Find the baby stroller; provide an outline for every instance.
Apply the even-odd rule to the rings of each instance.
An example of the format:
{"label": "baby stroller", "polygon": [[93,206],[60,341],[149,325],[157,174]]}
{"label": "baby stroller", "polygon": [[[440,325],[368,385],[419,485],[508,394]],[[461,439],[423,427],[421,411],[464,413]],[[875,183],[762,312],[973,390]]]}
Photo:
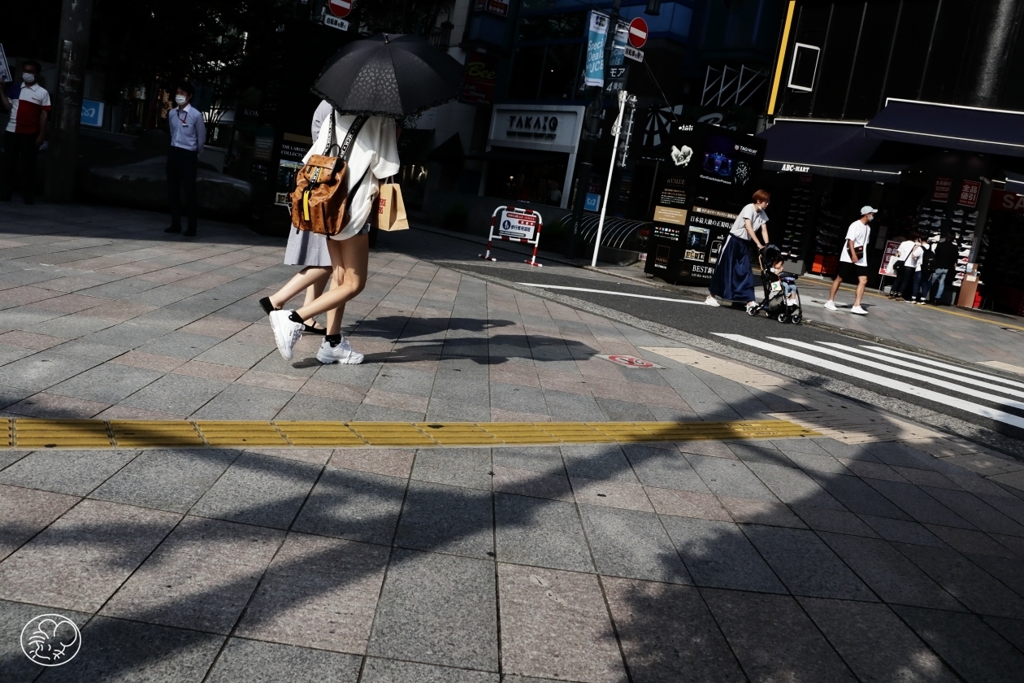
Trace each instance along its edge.
{"label": "baby stroller", "polygon": [[787,273],[776,274],[772,269],[772,265],[782,259],[781,251],[775,244],[767,244],[760,252],[758,257],[761,273],[761,279],[765,298],[758,304],[747,308],[747,313],[753,317],[762,311],[770,318],[774,317],[781,323],[788,323],[799,324],[802,319],[802,308],[799,291],[795,289],[796,305],[787,305],[785,293],[785,285],[791,285],[795,287],[797,277]]}

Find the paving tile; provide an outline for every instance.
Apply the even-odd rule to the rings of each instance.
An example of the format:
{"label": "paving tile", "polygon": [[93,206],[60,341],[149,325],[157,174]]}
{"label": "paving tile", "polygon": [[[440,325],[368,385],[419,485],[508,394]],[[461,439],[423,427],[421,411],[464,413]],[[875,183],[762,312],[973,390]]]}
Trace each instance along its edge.
{"label": "paving tile", "polygon": [[330,456],[329,464],[333,467],[357,470],[394,477],[408,478],[411,473],[416,451],[409,449],[367,449],[343,448],[334,450]]}
{"label": "paving tile", "polygon": [[622,447],[639,481],[646,486],[702,493],[708,493],[709,490],[685,457],[676,450],[629,444]]}
{"label": "paving tile", "polygon": [[490,450],[483,448],[433,448],[418,450],[411,474],[413,479],[455,486],[491,491],[491,465]]}
{"label": "paving tile", "polygon": [[498,492],[569,502],[574,500],[568,478],[562,474],[551,474],[523,469],[496,466],[492,468],[494,473],[493,484],[494,490]]}
{"label": "paving tile", "polygon": [[235,635],[254,639],[355,654],[365,653],[388,558],[388,549],[381,546],[295,533],[289,533],[283,545],[271,564],[236,630]]}
{"label": "paving tile", "polygon": [[591,575],[529,567],[498,564],[498,574],[501,609],[501,653],[503,673],[509,674],[599,683],[615,683],[625,679],[626,674],[597,579]]}
{"label": "paving tile", "polygon": [[310,463],[284,459],[258,453],[247,452],[241,454],[216,482],[190,510],[190,514],[279,529],[288,529],[321,472],[321,467]]}
{"label": "paving tile", "polygon": [[1008,683],[1019,681],[1021,672],[1024,668],[1024,655],[1002,638],[978,617],[973,615],[905,606],[897,606],[893,608],[928,645],[967,682]]}
{"label": "paving tile", "polygon": [[46,672],[45,680],[63,683],[78,683],[82,681],[101,681],[112,683],[176,681],[182,683],[201,683],[224,642],[223,636],[195,631],[97,616],[82,628],[83,647],[74,660],[74,665],[57,667]]}
{"label": "paving tile", "polygon": [[806,527],[802,520],[794,514],[788,506],[780,502],[776,502],[719,496],[719,500],[735,522],[742,524],[758,524],[802,528]]}
{"label": "paving tile", "polygon": [[645,490],[656,512],[660,515],[669,515],[732,522],[732,518],[716,497],[709,493],[705,493],[656,488],[648,485]]}
{"label": "paving tile", "polygon": [[625,579],[604,578],[603,582],[608,602],[632,680],[654,683],[675,683],[682,674],[692,681],[746,681],[744,674],[697,590],[693,588]]}
{"label": "paving tile", "polygon": [[928,529],[951,547],[960,552],[1009,558],[1016,558],[1016,554],[987,535],[981,532],[934,525],[927,525]]}
{"label": "paving tile", "polygon": [[747,466],[767,485],[778,498],[792,507],[797,508],[811,507],[838,510],[847,509],[841,503],[821,488],[819,484],[801,470],[795,468],[763,463],[751,463]]}
{"label": "paving tile", "polygon": [[797,510],[797,513],[807,526],[815,530],[871,537],[879,536],[856,515],[847,511],[808,507],[802,507]]}
{"label": "paving tile", "polygon": [[499,561],[586,572],[594,571],[581,524],[574,504],[506,494],[498,493],[494,496],[496,528],[497,557]]}
{"label": "paving tile", "polygon": [[[706,589],[701,592],[750,681],[856,681],[853,675],[792,597]],[[786,633],[784,648],[779,646],[779,633]]]}
{"label": "paving tile", "polygon": [[374,543],[390,544],[393,539],[407,484],[407,479],[384,476],[351,470],[327,467],[310,494],[292,528],[296,531]]}
{"label": "paving tile", "polygon": [[0,527],[0,560],[13,552],[36,534],[45,528],[79,501],[77,497],[13,486],[0,486],[0,518],[5,522]]}
{"label": "paving tile", "polygon": [[1015,645],[1018,649],[1024,652],[1024,621],[1007,619],[995,617],[983,617],[984,622],[994,629],[1007,640]]}
{"label": "paving tile", "polygon": [[81,497],[87,495],[138,455],[138,451],[117,451],[109,450],[95,451],[77,450],[62,451],[45,450],[33,452],[0,472],[0,483],[34,489],[39,489]]}
{"label": "paving tile", "polygon": [[7,407],[5,412],[15,416],[22,416],[40,418],[61,418],[84,419],[93,417],[107,408],[110,404],[75,398],[44,392],[35,394]]}
{"label": "paving tile", "polygon": [[207,449],[185,450],[146,450],[90,494],[90,498],[142,506],[184,513],[201,498],[237,457],[237,451]]}
{"label": "paving tile", "polygon": [[3,470],[27,456],[32,451],[14,450],[0,449],[0,471]]}
{"label": "paving tile", "polygon": [[[207,336],[177,330],[163,335],[153,341],[139,347],[140,351],[151,354],[175,357],[185,359],[191,359],[199,356],[209,349],[222,342],[220,338]],[[208,358],[199,358],[208,362],[217,362]]]}
{"label": "paving tile", "polygon": [[405,683],[414,681],[418,683],[499,683],[499,675],[494,673],[438,666],[369,657],[366,662],[361,679],[362,683]]}
{"label": "paving tile", "polygon": [[904,483],[909,481],[889,466],[882,463],[865,461],[856,459],[846,458],[837,458],[852,472],[862,478],[874,479]]}
{"label": "paving tile", "polygon": [[643,487],[638,484],[631,484],[590,479],[572,476],[570,480],[572,484],[574,496],[577,503],[649,512],[655,512],[647,497]]}
{"label": "paving tile", "polygon": [[743,526],[743,531],[793,595],[868,601],[876,601],[875,597],[864,583],[811,531],[752,525]]}
{"label": "paving tile", "polygon": [[886,541],[860,537],[820,532],[818,534],[841,559],[886,603],[910,605],[958,611],[965,610],[959,602]]}
{"label": "paving tile", "polygon": [[228,382],[232,382],[236,380],[245,372],[241,369],[225,365],[210,363],[194,360],[189,360],[173,370],[173,373],[195,377],[203,377]]}
{"label": "paving tile", "polygon": [[1024,537],[1024,525],[1007,516],[1004,512],[996,509],[975,495],[964,491],[951,490],[929,486],[922,489],[945,506],[984,532],[1007,534]]}
{"label": "paving tile", "polygon": [[486,559],[494,557],[494,536],[491,494],[463,488],[417,481],[409,484],[395,541],[396,546]]}
{"label": "paving tile", "polygon": [[373,656],[498,672],[497,610],[494,562],[460,557],[396,549],[393,554],[379,604],[367,653]]}
{"label": "paving tile", "polygon": [[[5,681],[17,682],[34,680],[43,668],[26,657],[21,648],[21,638],[23,629],[28,622],[38,616],[53,611],[48,608],[36,605],[4,601],[0,600],[0,670]],[[70,620],[81,630],[92,615],[64,609],[60,614]]]}
{"label": "paving tile", "polygon": [[720,496],[777,502],[777,497],[742,462],[711,457],[691,455],[687,457],[694,469],[713,494]]}
{"label": "paving tile", "polygon": [[45,605],[50,607],[95,612],[150,553],[179,520],[179,515],[119,504],[87,500],[80,503],[11,555],[0,566],[0,598]]}
{"label": "paving tile", "polygon": [[954,550],[897,543],[893,546],[974,613],[1020,619],[1024,617],[1024,600],[964,556]]}
{"label": "paving tile", "polygon": [[785,587],[736,525],[728,522],[676,517],[662,517],[662,521],[692,578],[697,585],[757,591],[785,593]]}
{"label": "paving tile", "polygon": [[632,470],[630,463],[619,446],[604,444],[583,444],[579,445],[564,446],[560,448],[565,464],[566,469],[570,477],[582,477],[591,479],[636,484],[640,483]]}
{"label": "paving tile", "polygon": [[123,404],[127,406],[175,414],[191,415],[230,385],[226,382],[211,379],[168,374],[136,392],[124,400]]}
{"label": "paving tile", "polygon": [[580,514],[597,570],[602,575],[686,584],[693,584],[671,541],[657,516],[649,512],[580,505]]}
{"label": "paving tile", "polygon": [[799,601],[829,641],[861,680],[883,681],[896,679],[910,683],[952,682],[960,680],[892,611],[888,606],[847,601],[800,597]]}
{"label": "paving tile", "polygon": [[855,513],[896,519],[911,520],[910,516],[862,480],[853,476],[843,476],[825,475],[817,473],[809,473],[825,491],[841,502],[846,508]]}
{"label": "paving tile", "polygon": [[110,361],[112,363],[125,365],[137,368],[154,370],[165,373],[173,370],[186,362],[185,360],[166,356],[162,356],[133,350],[115,358]]}
{"label": "paving tile", "polygon": [[564,475],[565,471],[561,453],[557,447],[548,446],[516,447],[496,447],[492,449],[493,466],[519,469],[551,474]]}
{"label": "paving tile", "polygon": [[93,368],[50,388],[49,393],[106,404],[117,403],[147,385],[157,380],[162,376],[161,372],[108,363],[96,368]]}
{"label": "paving tile", "polygon": [[103,615],[224,634],[230,633],[268,564],[284,539],[284,533],[258,527],[214,520],[186,518],[104,606]]}
{"label": "paving tile", "polygon": [[945,543],[927,528],[917,522],[864,515],[859,516],[866,523],[884,539],[891,541],[938,547],[945,547]]}
{"label": "paving tile", "polygon": [[871,486],[880,492],[919,522],[971,529],[972,525],[947,507],[943,505],[916,486],[908,484],[875,480],[868,480]]}

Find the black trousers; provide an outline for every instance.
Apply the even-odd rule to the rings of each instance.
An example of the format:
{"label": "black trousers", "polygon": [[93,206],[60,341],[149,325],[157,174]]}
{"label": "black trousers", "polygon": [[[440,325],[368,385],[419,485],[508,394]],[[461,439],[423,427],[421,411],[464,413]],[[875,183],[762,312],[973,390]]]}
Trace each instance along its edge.
{"label": "black trousers", "polygon": [[198,153],[173,146],[169,149],[167,164],[167,175],[169,199],[169,205],[172,221],[172,227],[181,228],[181,195],[184,195],[185,210],[187,214],[189,231],[195,231],[197,224],[197,200],[196,189]]}
{"label": "black trousers", "polygon": [[10,198],[16,182],[25,200],[30,202],[34,197],[36,186],[36,165],[38,153],[37,134],[13,133],[7,131],[4,135],[4,152],[2,177],[0,177],[0,197]]}

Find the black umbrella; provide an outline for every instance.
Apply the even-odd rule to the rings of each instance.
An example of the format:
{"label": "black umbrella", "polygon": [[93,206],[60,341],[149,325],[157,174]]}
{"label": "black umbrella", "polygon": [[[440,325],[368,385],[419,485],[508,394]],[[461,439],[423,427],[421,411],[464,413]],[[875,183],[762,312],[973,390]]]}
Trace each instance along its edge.
{"label": "black umbrella", "polygon": [[313,86],[312,92],[331,103],[340,114],[373,115],[396,118],[412,115],[456,98],[462,77],[462,65],[446,53],[417,36],[381,34],[349,44],[332,58]]}

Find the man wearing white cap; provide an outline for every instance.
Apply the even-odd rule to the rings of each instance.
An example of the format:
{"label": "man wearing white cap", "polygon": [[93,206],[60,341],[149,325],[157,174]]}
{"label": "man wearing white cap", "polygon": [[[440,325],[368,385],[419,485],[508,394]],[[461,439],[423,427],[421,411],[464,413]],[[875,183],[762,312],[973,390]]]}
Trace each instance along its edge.
{"label": "man wearing white cap", "polygon": [[869,224],[877,210],[869,205],[861,207],[861,218],[850,225],[840,257],[840,262],[837,274],[830,291],[829,299],[824,304],[825,308],[831,311],[836,311],[834,298],[843,280],[852,281],[857,279],[857,285],[854,304],[850,312],[859,315],[867,315],[867,311],[862,308],[861,303],[868,279],[868,268],[866,252],[866,247],[870,237],[870,229]]}

